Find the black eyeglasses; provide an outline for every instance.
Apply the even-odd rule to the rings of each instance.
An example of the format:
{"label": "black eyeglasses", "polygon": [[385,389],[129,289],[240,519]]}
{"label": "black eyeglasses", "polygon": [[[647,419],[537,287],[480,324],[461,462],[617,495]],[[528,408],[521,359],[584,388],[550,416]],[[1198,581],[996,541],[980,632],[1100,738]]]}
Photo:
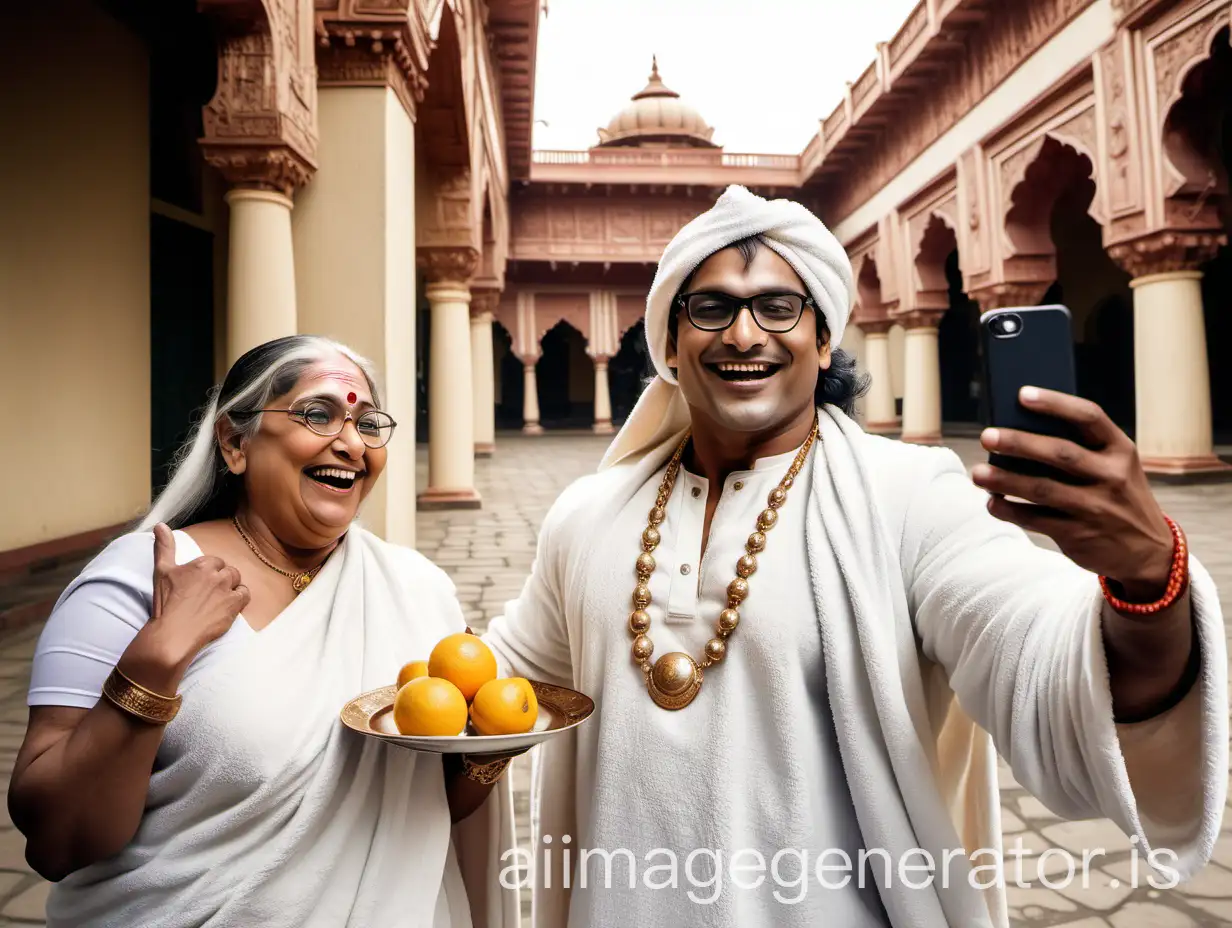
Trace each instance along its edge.
{"label": "black eyeglasses", "polygon": [[775,334],[783,334],[791,331],[798,323],[805,307],[817,308],[813,298],[800,294],[787,291],[764,293],[749,297],[736,297],[720,292],[699,292],[684,294],[677,298],[678,305],[685,310],[691,324],[700,330],[714,332],[722,331],[732,325],[744,307],[748,307],[757,325],[764,331]]}
{"label": "black eyeglasses", "polygon": [[315,433],[325,437],[334,437],[340,434],[348,420],[355,422],[357,432],[366,446],[372,449],[379,449],[388,443],[397,424],[391,416],[381,410],[369,410],[356,417],[346,410],[334,404],[317,400],[301,408],[274,408],[228,412],[233,416],[250,416],[265,412],[282,412],[295,419]]}

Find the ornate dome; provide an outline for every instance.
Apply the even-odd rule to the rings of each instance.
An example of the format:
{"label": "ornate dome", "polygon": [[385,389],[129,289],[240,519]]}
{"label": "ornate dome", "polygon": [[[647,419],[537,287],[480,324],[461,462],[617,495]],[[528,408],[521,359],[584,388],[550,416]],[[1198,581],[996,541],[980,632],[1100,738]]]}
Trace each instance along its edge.
{"label": "ornate dome", "polygon": [[648,83],[609,123],[607,127],[598,129],[599,147],[638,146],[657,147],[661,146],[718,148],[711,140],[714,130],[702,118],[697,111],[680,100],[679,94],[664,85],[658,72],[656,55],[652,63],[652,71]]}

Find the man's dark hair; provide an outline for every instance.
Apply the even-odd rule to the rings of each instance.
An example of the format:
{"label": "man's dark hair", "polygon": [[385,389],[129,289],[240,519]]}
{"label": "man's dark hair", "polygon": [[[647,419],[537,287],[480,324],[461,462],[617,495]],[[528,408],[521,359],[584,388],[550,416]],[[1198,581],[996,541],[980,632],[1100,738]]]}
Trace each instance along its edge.
{"label": "man's dark hair", "polygon": [[[855,415],[855,402],[868,391],[871,379],[869,374],[858,369],[855,358],[841,349],[833,349],[829,369],[820,370],[814,401],[818,406],[829,404],[837,407],[850,417]],[[744,260],[746,270],[764,243],[760,236],[752,236],[738,241],[727,247],[736,248]],[[674,298],[669,312],[668,327],[669,336],[674,342],[677,334],[679,307]],[[821,310],[814,308],[819,336],[818,345],[822,343],[821,333],[830,333]],[[685,279],[675,297],[687,292],[696,273],[696,269]]]}

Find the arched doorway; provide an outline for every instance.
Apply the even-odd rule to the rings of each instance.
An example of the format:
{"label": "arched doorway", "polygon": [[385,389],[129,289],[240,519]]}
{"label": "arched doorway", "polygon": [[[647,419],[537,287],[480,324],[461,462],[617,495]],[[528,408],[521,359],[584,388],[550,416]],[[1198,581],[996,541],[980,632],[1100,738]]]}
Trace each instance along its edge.
{"label": "arched doorway", "polygon": [[586,340],[580,332],[566,321],[562,320],[545,334],[540,343],[542,353],[536,367],[536,374],[541,425],[545,428],[588,428],[593,424],[594,380],[593,364],[586,352]]}
{"label": "arched doorway", "polygon": [[975,426],[979,420],[979,373],[980,353],[978,337],[979,305],[967,297],[964,290],[958,251],[955,247],[946,256],[944,265],[949,305],[938,326],[938,346],[940,363],[942,418],[944,423]]}
{"label": "arched doorway", "polygon": [[513,339],[511,333],[499,322],[494,322],[492,328],[494,364],[496,369],[495,385],[495,424],[497,429],[520,429],[523,423],[524,379],[524,364],[513,352]]}
{"label": "arched doorway", "polygon": [[[1232,97],[1232,49],[1228,27],[1217,31],[1206,59],[1192,68],[1183,81],[1181,98],[1172,106],[1165,124],[1164,149],[1169,163],[1187,179],[1181,194],[1218,204],[1222,230],[1232,243]],[[1232,369],[1221,356],[1232,341],[1232,244],[1226,244],[1201,268],[1205,334],[1209,373],[1213,436],[1216,444],[1232,444]]]}
{"label": "arched doorway", "polygon": [[920,290],[917,296],[917,305],[924,310],[943,310],[938,325],[938,354],[940,381],[940,414],[944,429],[954,424],[975,426],[979,419],[979,400],[978,385],[979,357],[976,330],[979,314],[979,306],[968,298],[964,292],[956,232],[938,213],[930,218],[921,239],[915,263]]}
{"label": "arched doorway", "polygon": [[609,386],[611,398],[613,423],[618,425],[626,420],[634,407],[648,381],[653,377],[655,372],[646,345],[644,320],[640,319],[622,335],[619,350],[609,363]]}
{"label": "arched doorway", "polygon": [[1132,300],[1128,274],[1110,258],[1104,246],[1102,228],[1091,212],[1097,190],[1091,158],[1071,145],[1047,135],[1012,193],[1012,205],[1006,216],[1006,229],[1018,255],[1052,259],[1055,277],[1040,299],[1041,305],[1062,304],[1070,311],[1078,394],[1099,404],[1127,434],[1133,435],[1135,423]]}

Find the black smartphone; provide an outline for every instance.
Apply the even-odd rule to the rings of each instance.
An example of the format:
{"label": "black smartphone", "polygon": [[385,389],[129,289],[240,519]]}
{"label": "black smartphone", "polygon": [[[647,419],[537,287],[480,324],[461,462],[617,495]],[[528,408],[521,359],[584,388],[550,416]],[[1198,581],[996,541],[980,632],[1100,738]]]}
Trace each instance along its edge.
{"label": "black smartphone", "polygon": [[[979,323],[982,361],[982,394],[983,418],[986,426],[1018,430],[1062,438],[1083,444],[1082,435],[1075,426],[1059,418],[1034,412],[1021,404],[1019,397],[1020,389],[1029,385],[1070,394],[1077,394],[1077,385],[1070,312],[1062,304],[990,310],[981,315]],[[989,463],[1002,469],[1026,475],[1051,477],[1069,483],[1077,482],[1073,476],[1034,460],[989,453]]]}

